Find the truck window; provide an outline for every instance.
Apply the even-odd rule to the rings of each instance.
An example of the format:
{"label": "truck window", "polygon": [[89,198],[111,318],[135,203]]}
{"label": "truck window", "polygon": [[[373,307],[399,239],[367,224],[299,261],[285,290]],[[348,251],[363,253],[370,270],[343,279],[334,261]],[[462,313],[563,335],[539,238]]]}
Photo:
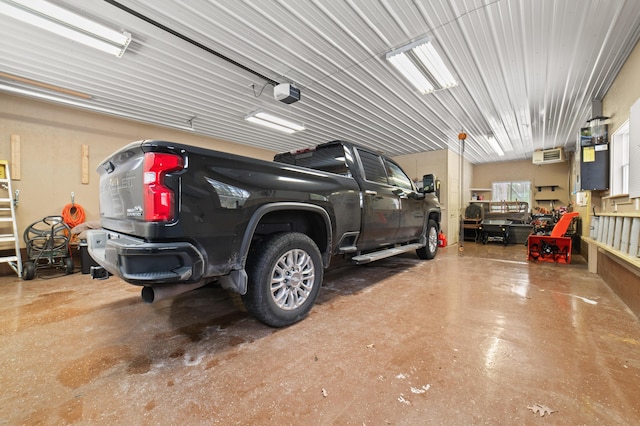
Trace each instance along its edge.
{"label": "truck window", "polygon": [[375,154],[366,151],[358,150],[358,153],[363,166],[365,179],[372,182],[388,185],[387,175],[381,157]]}
{"label": "truck window", "polygon": [[387,168],[387,173],[389,177],[389,183],[394,186],[404,189],[409,190],[413,190],[413,186],[410,179],[403,171],[398,165],[389,161],[385,161]]}
{"label": "truck window", "polygon": [[350,176],[349,170],[346,162],[344,148],[340,145],[333,145],[314,150],[307,150],[291,153],[285,153],[276,155],[274,160],[278,162],[324,171],[341,175]]}

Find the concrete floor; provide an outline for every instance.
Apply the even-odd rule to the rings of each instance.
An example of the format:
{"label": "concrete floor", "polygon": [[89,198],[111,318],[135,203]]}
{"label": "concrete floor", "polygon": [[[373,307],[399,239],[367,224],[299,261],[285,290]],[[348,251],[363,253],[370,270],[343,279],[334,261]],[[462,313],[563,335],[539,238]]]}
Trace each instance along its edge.
{"label": "concrete floor", "polygon": [[317,304],[307,319],[286,329],[272,329],[247,316],[234,297],[212,285],[150,306],[140,302],[139,289],[116,279],[95,282],[81,273],[55,279],[45,270],[32,282],[6,276],[0,279],[0,424],[175,424],[410,425],[433,424],[640,424],[640,322],[595,274],[589,274],[582,258],[574,255],[573,265],[527,263],[524,246],[465,243],[464,256],[459,256],[456,245],[442,250],[434,261],[421,261],[409,254],[360,267],[338,262],[329,270]]}

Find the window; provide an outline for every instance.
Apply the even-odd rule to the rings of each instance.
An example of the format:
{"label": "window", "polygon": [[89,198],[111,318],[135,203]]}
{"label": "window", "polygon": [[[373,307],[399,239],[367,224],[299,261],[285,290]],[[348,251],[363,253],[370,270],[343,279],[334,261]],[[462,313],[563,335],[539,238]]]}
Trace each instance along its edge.
{"label": "window", "polygon": [[389,161],[385,161],[386,166],[390,184],[397,187],[408,190],[413,190],[413,186],[411,181],[409,177],[405,174],[399,166]]}
{"label": "window", "polygon": [[621,195],[629,193],[629,120],[612,135],[611,151],[612,151],[610,160],[611,164],[610,171],[611,175],[610,178],[611,184],[610,195]]}
{"label": "window", "polygon": [[492,197],[493,201],[517,201],[526,202],[531,205],[531,181],[515,181],[513,182],[494,182],[492,186]]}
{"label": "window", "polygon": [[316,149],[310,149],[292,153],[288,152],[286,153],[278,154],[274,157],[274,161],[282,163],[300,166],[342,175],[350,176],[345,157],[345,152],[342,145],[337,144],[335,145],[325,145]]}
{"label": "window", "polygon": [[361,160],[364,171],[365,179],[369,181],[384,184],[388,184],[387,178],[384,166],[381,160],[380,156],[366,151],[358,150],[358,153]]}

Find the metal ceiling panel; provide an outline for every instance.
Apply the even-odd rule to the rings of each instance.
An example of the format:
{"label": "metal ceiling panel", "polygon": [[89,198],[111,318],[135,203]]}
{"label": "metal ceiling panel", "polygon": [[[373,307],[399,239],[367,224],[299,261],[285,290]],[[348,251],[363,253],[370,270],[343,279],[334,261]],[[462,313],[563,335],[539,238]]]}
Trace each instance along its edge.
{"label": "metal ceiling panel", "polygon": [[[250,0],[120,0],[120,4],[274,81],[295,83],[302,91],[302,100],[289,106],[275,100],[270,82],[115,6],[111,0],[59,0],[54,2],[113,28],[130,31],[134,40],[120,59],[0,15],[0,71],[89,94],[89,101],[54,92],[46,92],[74,106],[179,128],[192,128],[197,133],[276,151],[285,151],[340,138],[351,140],[396,155],[448,148],[458,150],[458,132],[467,132],[466,157],[475,164],[530,158],[534,150],[561,146],[573,150],[579,129],[591,115],[591,100],[602,98],[640,36],[640,3],[636,0]],[[385,61],[386,52],[428,35],[460,83],[455,87],[422,96]],[[242,117],[259,108],[305,123],[306,131],[285,135],[247,123]],[[486,141],[491,134],[496,137],[506,154],[499,158]],[[10,79],[0,78],[0,84],[16,88],[40,90]]]}

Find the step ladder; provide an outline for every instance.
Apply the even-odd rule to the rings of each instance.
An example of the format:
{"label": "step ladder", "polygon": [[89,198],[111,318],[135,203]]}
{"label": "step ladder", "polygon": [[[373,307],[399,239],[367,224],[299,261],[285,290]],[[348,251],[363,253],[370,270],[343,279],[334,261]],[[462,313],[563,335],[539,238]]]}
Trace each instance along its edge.
{"label": "step ladder", "polygon": [[0,249],[4,249],[7,244],[12,242],[13,248],[11,249],[15,254],[4,256],[0,256],[0,263],[8,263],[11,268],[16,272],[19,277],[22,277],[22,263],[18,230],[16,220],[14,194],[11,184],[11,179],[8,160],[0,160]]}

